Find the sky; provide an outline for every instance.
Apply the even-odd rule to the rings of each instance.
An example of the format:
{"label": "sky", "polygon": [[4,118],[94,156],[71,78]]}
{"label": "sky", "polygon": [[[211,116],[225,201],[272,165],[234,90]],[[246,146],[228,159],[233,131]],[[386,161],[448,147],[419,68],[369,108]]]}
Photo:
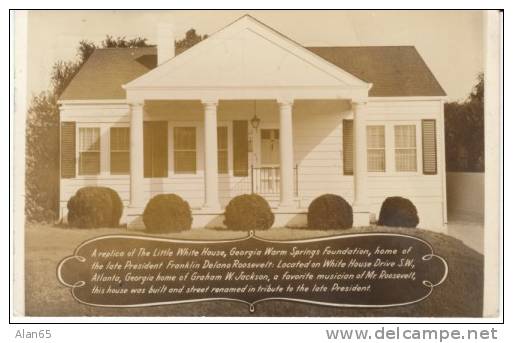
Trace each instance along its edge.
{"label": "sky", "polygon": [[78,42],[83,39],[99,43],[106,35],[148,38],[149,43],[156,44],[157,26],[162,23],[173,23],[176,39],[182,38],[188,29],[193,28],[200,34],[212,34],[245,14],[249,14],[304,46],[359,46],[414,45],[447,93],[449,101],[464,100],[476,82],[477,74],[483,71],[483,60],[482,15],[480,11],[337,11],[333,10],[319,11],[224,11],[154,11],[150,10],[122,11],[30,11],[28,22],[28,74],[29,94],[36,94],[49,88],[49,78],[53,64],[59,60],[75,60]]}

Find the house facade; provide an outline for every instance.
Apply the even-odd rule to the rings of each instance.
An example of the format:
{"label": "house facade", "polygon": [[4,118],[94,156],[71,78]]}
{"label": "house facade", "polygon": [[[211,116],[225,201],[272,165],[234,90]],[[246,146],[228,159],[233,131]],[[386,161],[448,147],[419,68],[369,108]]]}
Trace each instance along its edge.
{"label": "house facade", "polygon": [[60,97],[61,133],[61,174],[60,199],[61,217],[66,218],[68,199],[80,188],[86,186],[107,186],[117,191],[125,205],[122,221],[127,223],[129,228],[142,226],[141,215],[150,198],[161,193],[176,193],[189,202],[193,211],[193,227],[222,226],[224,207],[236,195],[257,192],[268,200],[275,214],[275,226],[298,226],[306,224],[306,212],[311,201],[322,194],[331,193],[344,197],[353,206],[354,226],[364,226],[377,217],[383,200],[390,196],[402,196],[411,200],[418,209],[421,228],[444,231],[447,216],[446,207],[443,103],[446,94],[413,46],[372,47],[304,47],[248,15],[244,16],[176,57],[170,28],[162,27],[157,47],[96,49]]}

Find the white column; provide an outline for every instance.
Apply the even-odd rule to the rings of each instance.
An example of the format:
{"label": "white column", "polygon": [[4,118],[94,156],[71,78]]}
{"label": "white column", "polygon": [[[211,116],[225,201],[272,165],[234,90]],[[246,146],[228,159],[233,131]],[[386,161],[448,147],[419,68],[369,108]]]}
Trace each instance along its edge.
{"label": "white column", "polygon": [[136,103],[131,103],[130,105],[130,207],[135,208],[140,208],[144,207],[143,187],[144,167],[143,142],[143,124],[144,102],[140,102]]}
{"label": "white column", "polygon": [[280,207],[285,208],[289,208],[294,207],[294,171],[293,160],[294,162],[293,153],[293,133],[292,110],[293,100],[278,100],[280,121],[280,136],[279,140],[280,150]]}
{"label": "white column", "polygon": [[218,160],[217,125],[217,100],[203,100],[202,102],[204,109],[204,165],[205,199],[204,208],[209,209],[216,210],[220,209],[218,191]]}
{"label": "white column", "polygon": [[365,226],[369,225],[369,213],[366,186],[367,182],[367,158],[365,113],[366,102],[353,102],[352,107],[354,119],[353,120],[353,173],[354,192],[353,213],[353,226]]}

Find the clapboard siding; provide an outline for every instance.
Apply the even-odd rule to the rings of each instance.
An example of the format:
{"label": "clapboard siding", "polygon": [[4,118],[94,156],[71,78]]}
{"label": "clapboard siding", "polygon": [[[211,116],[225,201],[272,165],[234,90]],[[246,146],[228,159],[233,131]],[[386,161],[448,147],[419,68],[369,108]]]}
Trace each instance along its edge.
{"label": "clapboard siding", "polygon": [[[305,209],[315,197],[327,193],[336,193],[352,203],[354,197],[353,176],[343,174],[343,157],[342,144],[343,138],[342,119],[352,119],[349,101],[296,101],[293,111],[293,128],[294,162],[298,167],[299,192],[296,201]],[[442,155],[440,101],[371,101],[366,104],[367,121],[370,125],[383,124],[391,125],[405,121],[421,124],[421,119],[436,119],[436,140],[438,173],[434,175],[422,175],[422,164],[418,165],[418,173],[399,173],[365,174],[370,210],[377,216],[382,202],[388,196],[404,196],[410,198],[417,206],[423,227],[442,225],[444,202],[442,163]],[[168,120],[168,145],[169,157],[167,178],[144,179],[144,201],[159,193],[177,193],[190,203],[193,208],[201,207],[204,200],[203,159],[203,110],[199,101],[179,101],[173,102],[160,101],[146,103],[144,120]],[[218,126],[228,126],[229,138],[229,175],[219,175],[219,196],[221,205],[225,206],[232,197],[251,192],[251,175],[238,177],[233,176],[233,165],[232,124],[234,120],[250,120],[255,112],[255,103],[251,101],[220,101],[218,109]],[[61,121],[75,120],[79,128],[81,124],[102,126],[102,132],[108,132],[108,127],[116,125],[127,125],[129,118],[127,106],[122,104],[110,105],[66,105],[61,108]],[[172,131],[174,126],[195,126],[197,137],[197,173],[192,175],[173,174],[173,152]],[[78,177],[61,180],[61,207],[64,213],[68,199],[82,186],[103,186],[110,187],[117,191],[126,206],[130,200],[129,175],[113,176],[103,169],[98,177]],[[274,101],[258,101],[256,109],[262,127],[279,128],[279,119],[278,107]],[[267,197],[272,206],[276,206],[280,198],[278,194]],[[102,151],[103,165],[109,165],[108,151]],[[109,147],[107,139],[102,147]],[[419,146],[418,154],[422,154]]]}
{"label": "clapboard siding", "polygon": [[342,146],[342,124],[343,114],[347,106],[337,106],[333,103],[325,105],[311,106],[305,104],[303,108],[295,109],[293,126],[294,154],[298,167],[299,196],[301,206],[307,207],[314,198],[326,193],[332,193],[340,195],[350,202],[353,200],[353,179],[343,175]]}

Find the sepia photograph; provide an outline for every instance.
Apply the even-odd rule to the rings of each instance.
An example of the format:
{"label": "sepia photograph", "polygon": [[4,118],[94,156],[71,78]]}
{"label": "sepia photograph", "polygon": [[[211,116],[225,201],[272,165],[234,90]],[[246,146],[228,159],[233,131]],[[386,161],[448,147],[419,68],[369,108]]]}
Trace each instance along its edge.
{"label": "sepia photograph", "polygon": [[15,137],[24,142],[24,155],[14,152],[24,170],[23,189],[17,188],[24,206],[13,232],[22,248],[14,257],[19,269],[13,284],[18,316],[35,317],[426,317],[482,318],[499,316],[499,230],[499,195],[485,196],[499,180],[499,162],[486,159],[485,120],[499,127],[499,112],[488,111],[485,102],[499,97],[487,88],[487,47],[495,38],[486,29],[493,11],[465,10],[31,10],[14,12],[15,23],[24,23],[26,45],[19,45],[14,63],[24,60],[26,112],[21,114],[26,129]]}

